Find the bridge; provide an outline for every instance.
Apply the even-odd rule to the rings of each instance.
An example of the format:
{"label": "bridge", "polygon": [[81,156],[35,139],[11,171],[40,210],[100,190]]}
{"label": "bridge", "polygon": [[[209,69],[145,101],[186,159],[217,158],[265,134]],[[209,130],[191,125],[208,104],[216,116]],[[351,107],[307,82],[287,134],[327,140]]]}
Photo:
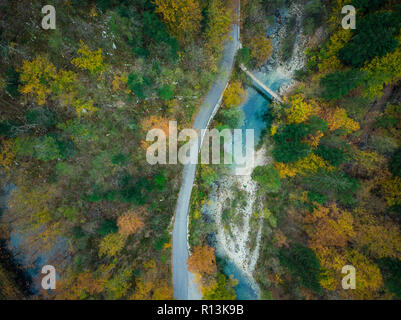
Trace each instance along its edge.
{"label": "bridge", "polygon": [[279,95],[269,88],[258,79],[242,64],[240,64],[240,68],[258,85],[261,89],[270,95],[273,99],[279,101],[277,102],[283,103],[283,101],[281,97]]}

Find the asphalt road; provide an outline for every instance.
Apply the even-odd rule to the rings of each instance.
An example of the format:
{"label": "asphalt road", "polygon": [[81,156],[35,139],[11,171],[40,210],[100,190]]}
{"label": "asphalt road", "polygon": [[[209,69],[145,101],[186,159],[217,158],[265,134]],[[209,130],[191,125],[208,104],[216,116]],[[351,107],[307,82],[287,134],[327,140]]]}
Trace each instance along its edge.
{"label": "asphalt road", "polygon": [[[192,283],[194,278],[190,276],[187,265],[189,247],[188,244],[188,215],[190,199],[195,176],[196,168],[196,164],[188,164],[184,166],[183,172],[182,183],[179,194],[176,208],[175,217],[172,240],[173,285],[174,293],[174,297],[179,300],[190,300],[199,298],[194,288],[197,288],[196,284]],[[234,24],[230,37],[226,42],[223,54],[224,54],[219,70],[219,74],[218,78],[213,84],[199,110],[194,122],[194,129],[206,129],[220,106],[222,96],[230,78],[235,56],[240,44],[239,39],[239,26]]]}

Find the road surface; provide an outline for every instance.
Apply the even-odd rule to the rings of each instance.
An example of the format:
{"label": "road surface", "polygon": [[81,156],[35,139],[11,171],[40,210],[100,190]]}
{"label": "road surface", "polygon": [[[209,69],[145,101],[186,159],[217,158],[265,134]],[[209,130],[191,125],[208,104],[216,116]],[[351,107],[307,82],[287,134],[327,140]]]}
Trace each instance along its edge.
{"label": "road surface", "polygon": [[[196,168],[196,164],[188,164],[184,166],[183,172],[182,183],[179,194],[176,209],[172,240],[173,287],[174,291],[174,298],[181,300],[190,300],[200,298],[199,293],[197,293],[197,287],[193,280],[193,275],[190,275],[187,265],[188,255],[188,214],[191,194],[195,176]],[[240,44],[239,37],[239,26],[234,23],[230,36],[225,45],[222,62],[219,68],[219,75],[217,80],[215,81],[200,108],[194,122],[194,129],[206,129],[217,111],[221,102],[222,96],[230,78],[235,56]]]}

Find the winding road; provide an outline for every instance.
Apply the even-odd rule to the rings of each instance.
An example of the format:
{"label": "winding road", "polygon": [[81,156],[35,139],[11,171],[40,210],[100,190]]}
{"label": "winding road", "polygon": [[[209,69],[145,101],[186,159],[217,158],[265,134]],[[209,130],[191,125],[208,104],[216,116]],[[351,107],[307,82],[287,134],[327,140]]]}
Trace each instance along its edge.
{"label": "winding road", "polygon": [[[197,286],[194,282],[194,276],[188,270],[187,262],[189,253],[188,236],[188,214],[191,195],[196,169],[196,164],[188,164],[184,166],[183,172],[182,183],[177,202],[172,239],[173,288],[174,290],[174,298],[180,300],[200,299]],[[239,35],[239,24],[233,24],[232,30],[224,48],[222,61],[219,67],[219,73],[218,78],[213,84],[196,116],[193,127],[198,130],[207,129],[210,123],[217,111],[220,105],[224,91],[228,84],[233,66],[236,53],[240,46]],[[237,0],[237,13],[239,18],[240,11],[239,0]],[[202,137],[201,140],[199,146],[202,144]]]}

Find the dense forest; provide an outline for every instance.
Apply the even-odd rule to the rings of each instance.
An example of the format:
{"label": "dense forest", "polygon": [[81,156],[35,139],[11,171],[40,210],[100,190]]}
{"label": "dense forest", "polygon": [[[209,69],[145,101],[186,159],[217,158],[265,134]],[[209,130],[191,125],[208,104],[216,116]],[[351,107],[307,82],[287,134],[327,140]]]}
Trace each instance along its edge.
{"label": "dense forest", "polygon": [[[15,186],[8,200],[8,209],[0,211],[0,299],[30,297],[53,299],[172,299],[171,262],[171,234],[182,169],[180,165],[149,165],[146,160],[146,132],[155,127],[168,132],[168,120],[177,120],[179,129],[189,128],[206,93],[216,77],[224,43],[234,19],[232,0],[59,0],[49,1],[57,10],[57,26],[55,30],[41,28],[42,1],[5,1],[0,2],[0,184]],[[296,43],[296,18],[285,21],[286,35],[277,49],[265,31],[278,20],[277,9],[296,4],[302,6],[301,31],[309,39],[306,65],[295,73],[296,83],[284,95],[284,103],[272,103],[265,117],[266,127],[258,148],[265,148],[272,163],[254,168],[252,175],[258,186],[258,199],[263,209],[254,213],[254,222],[263,219],[261,247],[254,276],[261,290],[261,299],[401,299],[401,4],[396,0],[247,0],[241,2],[241,48],[219,111],[211,125],[219,129],[240,127],[244,116],[238,107],[245,98],[250,81],[238,66],[243,62],[251,71],[264,67],[275,50],[279,50],[282,64],[290,60]],[[218,259],[213,246],[215,227],[202,211],[212,188],[228,170],[225,165],[198,165],[196,180],[192,193],[189,230],[191,254],[188,261],[189,270],[195,273],[204,299],[235,299],[236,280],[224,271],[224,263]],[[45,252],[46,262],[55,266],[59,277],[55,291],[37,291],[40,276],[27,279],[20,275],[24,267],[14,262],[8,244],[13,233],[24,235],[19,255],[27,256],[32,264]],[[356,29],[343,29],[341,9],[351,3],[357,10]],[[356,290],[342,289],[342,268],[347,264],[356,268]],[[236,197],[222,218],[230,222],[238,219],[234,211],[248,201],[242,192],[236,190]]]}
{"label": "dense forest", "polygon": [[0,106],[0,164],[3,180],[16,185],[8,202],[9,210],[2,216],[1,237],[6,241],[11,231],[24,234],[23,251],[34,262],[38,254],[57,248],[56,254],[47,255],[49,263],[55,266],[59,277],[56,292],[35,292],[47,298],[87,299],[171,299],[171,224],[180,181],[181,166],[151,166],[146,161],[146,133],[152,128],[167,128],[169,119],[177,120],[179,128],[191,126],[192,117],[215,76],[224,41],[231,25],[232,13],[230,2],[223,0],[148,1],[144,0],[48,1],[57,10],[56,30],[42,30],[42,1],[1,1],[0,6]]}
{"label": "dense forest", "polygon": [[[306,1],[289,1],[290,5],[295,3],[303,7],[302,32],[310,40],[306,50],[307,62],[305,67],[295,72],[296,83],[285,95],[285,102],[272,104],[266,116],[266,129],[261,145],[272,159],[271,164],[254,168],[252,177],[258,184],[258,197],[264,209],[255,212],[255,220],[263,216],[263,233],[260,253],[254,276],[261,289],[261,299],[401,299],[401,210],[401,140],[400,131],[401,109],[401,6],[398,1],[373,0],[335,1],[310,0]],[[258,53],[266,48],[262,61],[255,52],[255,40],[263,29],[277,19],[276,8],[284,5],[284,1],[247,1],[242,8],[243,46],[236,59],[254,70],[266,63],[271,53],[268,43],[259,46]],[[216,232],[208,217],[199,218],[199,214],[207,201],[211,185],[217,181],[223,170],[217,166],[201,166],[198,170],[191,208],[191,245],[212,246],[211,235]],[[231,86],[238,86],[233,92],[227,90],[223,106],[213,124],[219,128],[226,126],[235,128],[240,119],[235,108],[243,100],[244,88],[251,84],[237,69],[232,76]],[[242,221],[235,208],[245,207],[247,199],[239,191],[230,208],[223,211],[222,219]],[[340,10],[347,4],[352,4],[356,9],[356,29],[343,29],[341,22],[344,17]],[[281,43],[281,60],[284,64],[291,57],[297,34],[289,32]],[[356,290],[344,290],[342,286],[343,266],[352,265],[356,272]],[[287,31],[296,29],[296,19],[290,18],[286,23]],[[322,41],[315,41],[319,30],[326,35]],[[209,280],[204,276],[203,286],[206,294]]]}
{"label": "dense forest", "polygon": [[[274,104],[265,142],[269,147],[274,160],[270,166],[255,169],[253,175],[264,193],[265,207],[274,218],[274,223],[266,219],[265,240],[258,264],[257,276],[263,288],[271,291],[276,298],[382,299],[401,298],[401,233],[400,229],[401,187],[400,129],[401,103],[401,6],[395,1],[356,0],[351,2],[357,10],[357,29],[343,29],[341,25],[341,8],[348,2],[339,0],[330,2],[308,1],[305,14],[310,16],[317,27],[321,22],[330,34],[321,45],[307,49],[308,64],[296,73],[299,83],[294,88],[283,105]],[[343,290],[341,279],[345,276],[341,272],[344,265],[352,265],[356,271],[356,290]]]}

